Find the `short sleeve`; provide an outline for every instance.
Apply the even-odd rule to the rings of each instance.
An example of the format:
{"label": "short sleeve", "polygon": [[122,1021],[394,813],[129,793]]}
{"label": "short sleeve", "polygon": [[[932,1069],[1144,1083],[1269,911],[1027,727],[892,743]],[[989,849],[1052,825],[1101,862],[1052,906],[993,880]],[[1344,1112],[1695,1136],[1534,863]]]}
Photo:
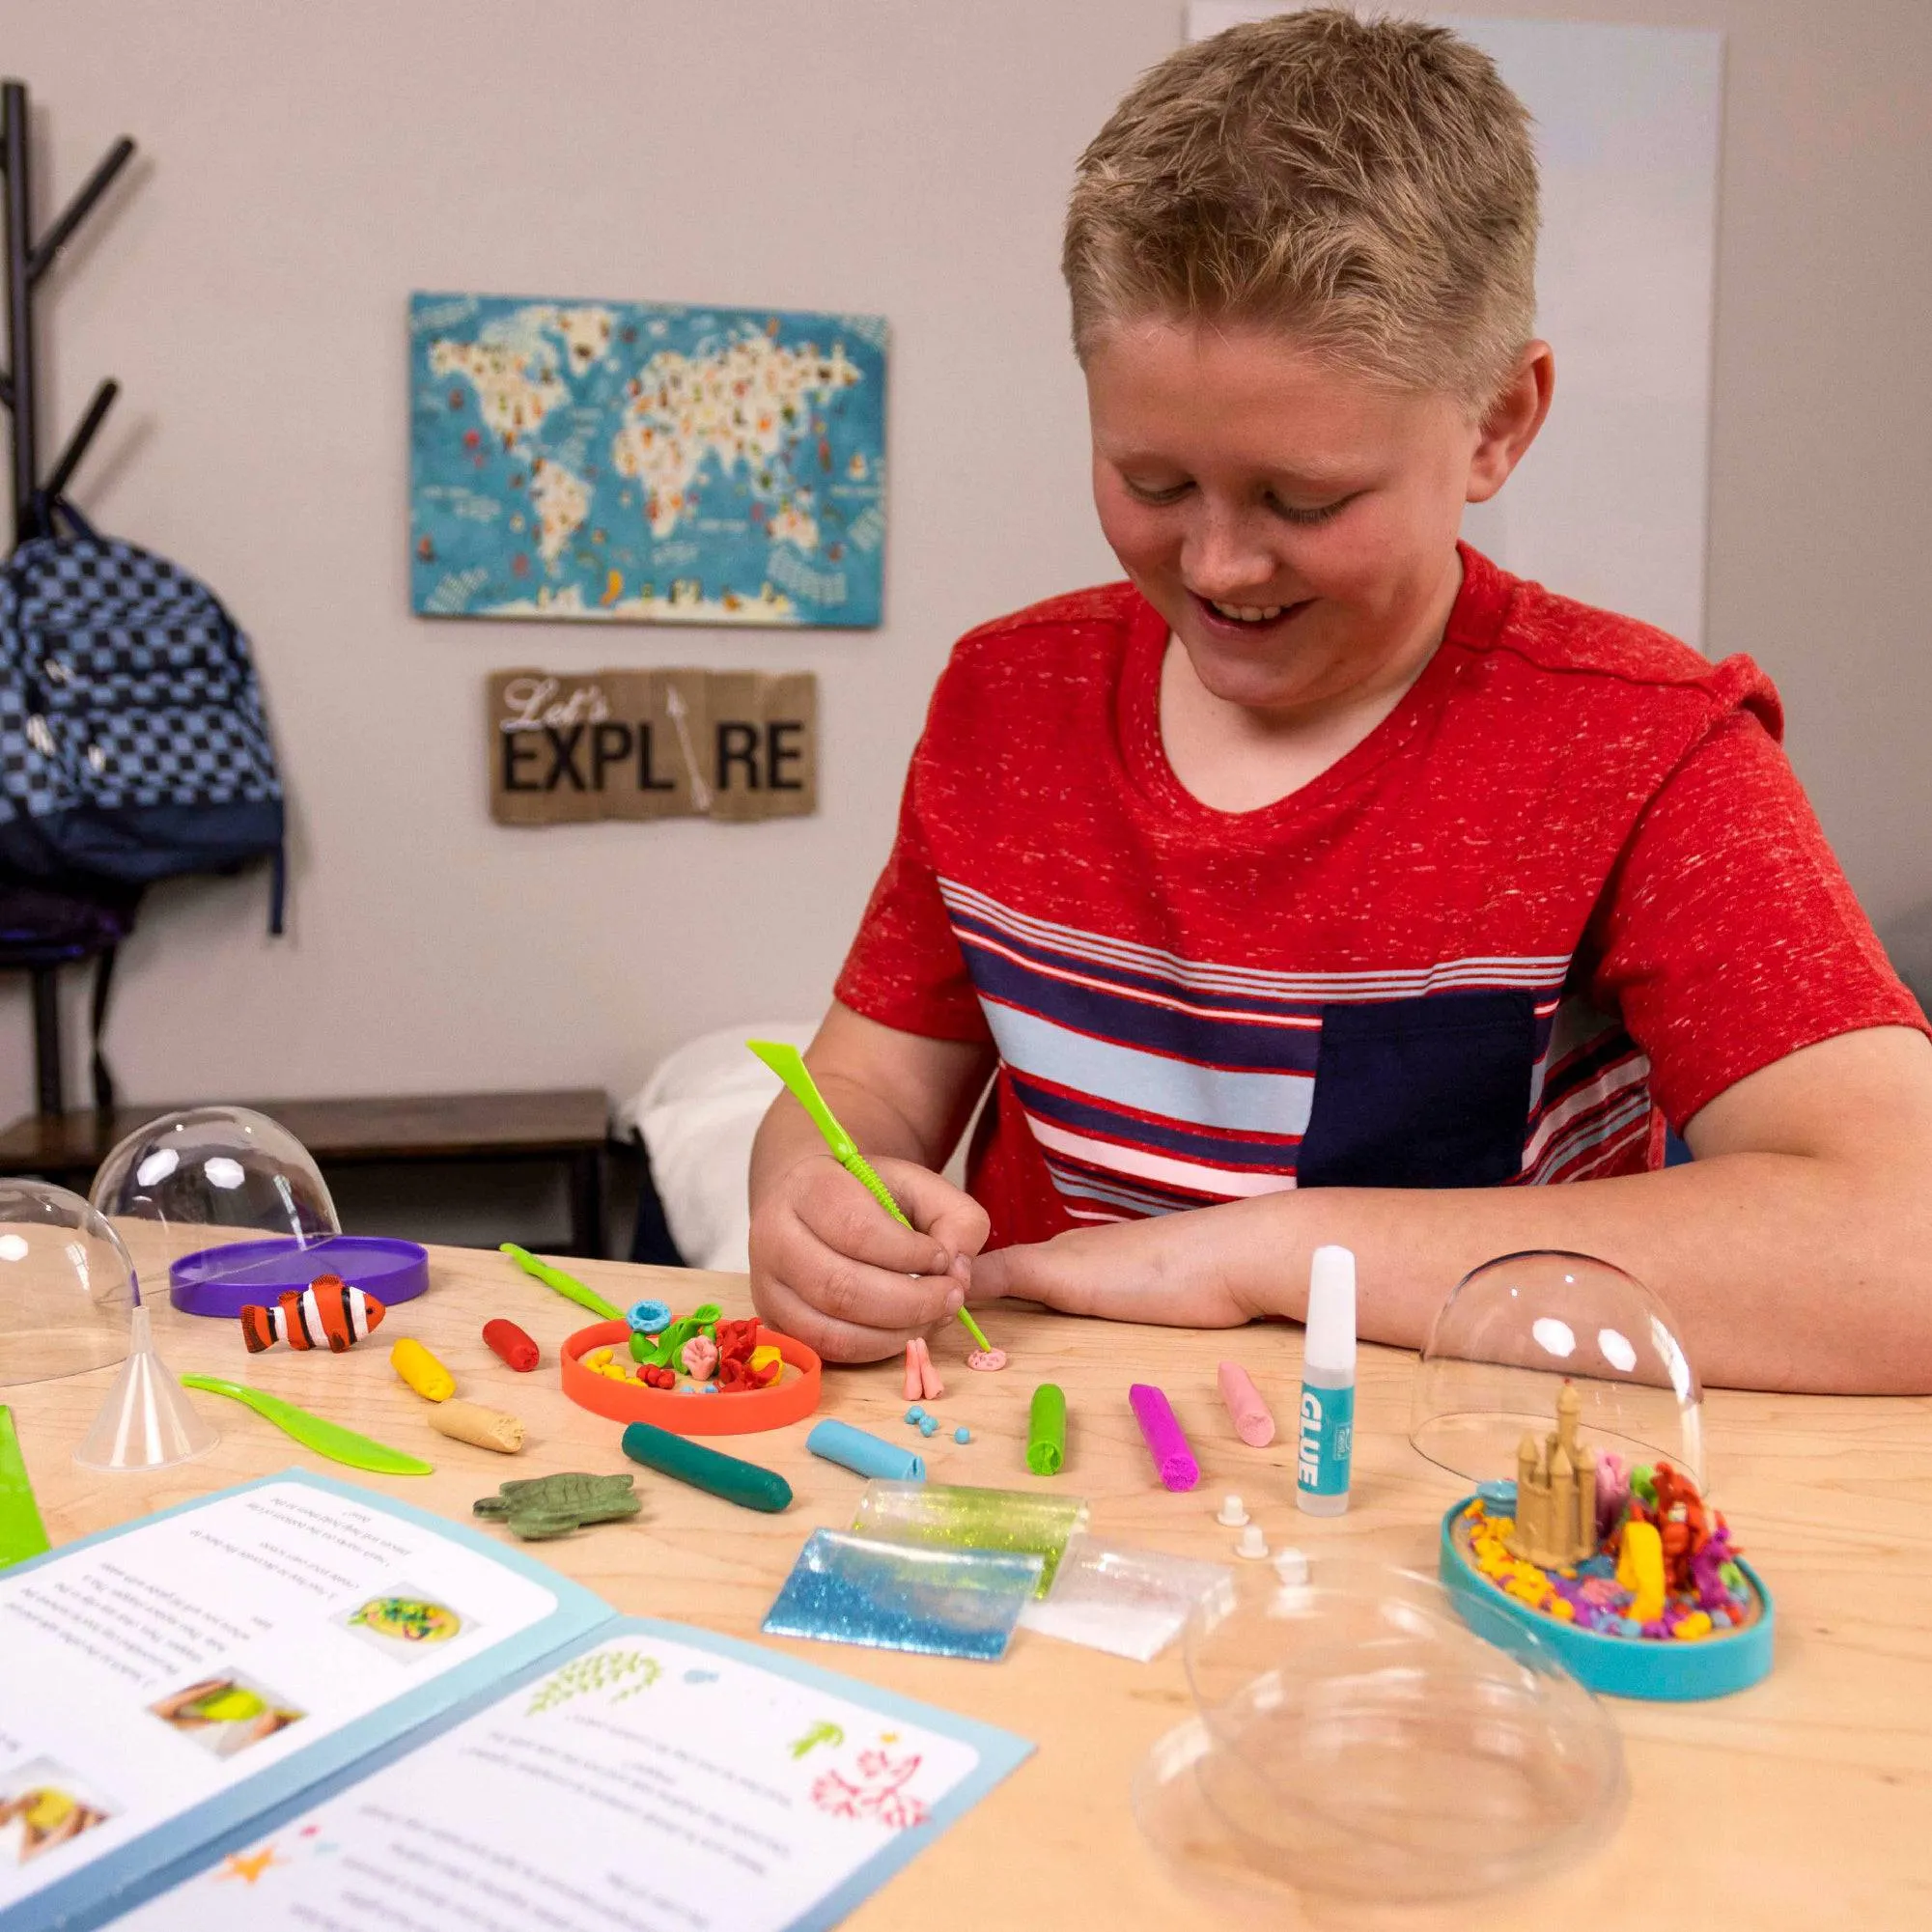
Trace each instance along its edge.
{"label": "short sleeve", "polygon": [[872,894],[834,990],[836,999],[850,1008],[887,1026],[928,1037],[986,1043],[992,1038],[942,898],[920,821],[917,801],[921,752],[915,751],[904,793],[895,845]]}
{"label": "short sleeve", "polygon": [[1753,711],[1725,714],[1674,770],[1645,810],[1610,877],[1585,946],[1593,1000],[1621,1019],[1652,1064],[1652,1090],[1668,1120],[1679,1128],[1734,1082],[1806,1046],[1865,1027],[1899,1025],[1929,1031],[1919,1006],[1896,976],[1846,880],[1782,751]]}

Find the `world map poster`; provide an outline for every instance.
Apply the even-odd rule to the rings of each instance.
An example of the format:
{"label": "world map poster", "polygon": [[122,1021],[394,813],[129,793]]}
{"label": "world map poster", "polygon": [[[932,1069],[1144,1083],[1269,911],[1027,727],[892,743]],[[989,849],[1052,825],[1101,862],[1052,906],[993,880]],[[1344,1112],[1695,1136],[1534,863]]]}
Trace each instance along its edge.
{"label": "world map poster", "polygon": [[886,326],[883,318],[673,305],[419,294],[411,297],[411,605],[420,615],[871,628],[882,622]]}

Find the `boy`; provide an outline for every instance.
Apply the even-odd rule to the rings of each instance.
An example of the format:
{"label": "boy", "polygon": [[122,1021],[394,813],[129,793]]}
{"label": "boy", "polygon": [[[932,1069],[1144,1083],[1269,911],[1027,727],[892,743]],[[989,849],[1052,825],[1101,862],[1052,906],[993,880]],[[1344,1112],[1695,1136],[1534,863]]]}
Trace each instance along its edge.
{"label": "boy", "polygon": [[[1783,1388],[1932,1390],[1932,1060],[1919,1009],[1890,972],[1779,751],[1777,694],[1747,658],[1711,664],[1662,633],[1510,578],[1456,541],[1463,504],[1494,495],[1535,436],[1552,398],[1553,351],[1531,336],[1536,182],[1524,111],[1482,54],[1440,29],[1321,11],[1239,28],[1176,54],[1143,77],[1080,160],[1063,253],[1092,424],[1095,504],[1130,582],[1042,603],[963,639],[938,686],[909,779],[897,840],[809,1058],[823,1089],[919,1230],[898,1228],[832,1161],[789,1098],[768,1115],[753,1156],[752,1289],[764,1316],[837,1358],[881,1358],[972,1297],[1019,1296],[1068,1311],[1202,1327],[1302,1314],[1312,1248],[1341,1242],[1358,1254],[1362,1333],[1413,1347],[1462,1273],[1506,1251],[1557,1246],[1603,1255],[1660,1291],[1709,1381]],[[964,1194],[935,1174],[993,1077]],[[1660,1169],[1666,1118],[1696,1159]]]}

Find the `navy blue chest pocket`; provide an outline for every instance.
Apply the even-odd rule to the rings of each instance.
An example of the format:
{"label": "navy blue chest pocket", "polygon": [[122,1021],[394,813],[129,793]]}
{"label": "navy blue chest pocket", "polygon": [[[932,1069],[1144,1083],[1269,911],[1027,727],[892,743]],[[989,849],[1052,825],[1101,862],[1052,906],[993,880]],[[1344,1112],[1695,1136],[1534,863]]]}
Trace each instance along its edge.
{"label": "navy blue chest pocket", "polygon": [[1490,1186],[1510,1180],[1521,1171],[1535,1050],[1534,1002],[1526,991],[1486,991],[1324,1008],[1311,1110],[1297,1164],[1298,1186],[1440,1188]]}

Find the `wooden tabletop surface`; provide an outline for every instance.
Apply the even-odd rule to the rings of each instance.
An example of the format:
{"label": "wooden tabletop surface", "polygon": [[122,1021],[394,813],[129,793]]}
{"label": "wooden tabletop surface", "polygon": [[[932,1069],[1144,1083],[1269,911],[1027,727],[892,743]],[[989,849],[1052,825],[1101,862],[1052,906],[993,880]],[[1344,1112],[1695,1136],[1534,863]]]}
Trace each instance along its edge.
{"label": "wooden tabletop surface", "polygon": [[[338,1163],[406,1159],[461,1158],[483,1152],[497,1156],[543,1155],[602,1146],[607,1136],[609,1101],[602,1089],[249,1102],[245,1104],[283,1125],[319,1161]],[[164,1104],[126,1104],[105,1114],[87,1107],[56,1115],[26,1115],[0,1132],[0,1173],[95,1166],[126,1134],[177,1108]]]}
{"label": "wooden tabletop surface", "polygon": [[[1714,1495],[1778,1601],[1778,1664],[1766,1683],[1725,1700],[1684,1706],[1610,1702],[1628,1758],[1630,1804],[1608,1845],[1536,1889],[1388,1919],[1323,1907],[1300,1923],[1548,1929],[1561,1925],[1797,1928],[1932,1926],[1932,1400],[1710,1394],[1705,1414]],[[1300,1330],[1281,1327],[1230,1335],[1118,1327],[997,1305],[980,1315],[1014,1365],[996,1377],[968,1373],[950,1331],[933,1349],[946,1381],[942,1432],[922,1444],[932,1480],[1045,1489],[1023,1467],[1026,1408],[1037,1381],[1057,1381],[1070,1403],[1069,1463],[1050,1488],[1089,1498],[1095,1532],[1201,1557],[1231,1560],[1233,1534],[1212,1521],[1223,1491],[1240,1491],[1274,1544],[1300,1544],[1320,1575],[1381,1561],[1432,1569],[1437,1520],[1461,1487],[1415,1454],[1406,1437],[1413,1357],[1371,1347],[1361,1354],[1353,1508],[1325,1522],[1296,1512],[1288,1443],[1252,1451],[1235,1438],[1215,1390],[1215,1362],[1237,1355],[1284,1418],[1300,1375]],[[574,1407],[559,1391],[551,1351],[588,1318],[490,1253],[433,1248],[433,1288],[349,1357],[245,1356],[235,1326],[156,1310],[157,1340],[170,1365],[251,1381],[436,1463],[429,1479],[364,1477],[320,1463],[238,1404],[193,1395],[224,1436],[204,1459],[153,1475],[100,1475],[70,1461],[113,1371],[4,1390],[55,1544],[238,1481],[305,1463],[461,1519],[503,1479],[566,1470],[625,1470],[615,1426]],[[1218,1932],[1230,1923],[1298,1923],[1176,1881],[1134,1827],[1129,1786],[1151,1746],[1191,1712],[1178,1646],[1144,1666],[1021,1631],[1002,1664],[966,1664],[817,1643],[779,1644],[816,1664],[1014,1730],[1039,1747],[1022,1768],[851,1918],[869,1932],[1109,1927]],[[782,1516],[757,1515],[639,1470],[644,1515],[542,1547],[544,1557],[624,1611],[686,1621],[759,1641],[758,1625],[809,1529],[849,1524],[860,1479],[805,1454],[803,1425],[723,1444],[784,1472],[798,1498]],[[386,1362],[388,1342],[415,1334],[449,1363],[463,1395],[517,1411],[531,1432],[523,1454],[505,1458],[438,1438]],[[1164,1386],[1204,1469],[1198,1491],[1177,1497],[1159,1487],[1125,1401],[1134,1379]],[[567,1264],[620,1306],[647,1295],[749,1312],[743,1278],[576,1261]],[[899,1364],[831,1372],[822,1411],[894,1439],[907,1436]],[[545,1346],[543,1368],[515,1377],[480,1342],[482,1322],[510,1315]]]}

